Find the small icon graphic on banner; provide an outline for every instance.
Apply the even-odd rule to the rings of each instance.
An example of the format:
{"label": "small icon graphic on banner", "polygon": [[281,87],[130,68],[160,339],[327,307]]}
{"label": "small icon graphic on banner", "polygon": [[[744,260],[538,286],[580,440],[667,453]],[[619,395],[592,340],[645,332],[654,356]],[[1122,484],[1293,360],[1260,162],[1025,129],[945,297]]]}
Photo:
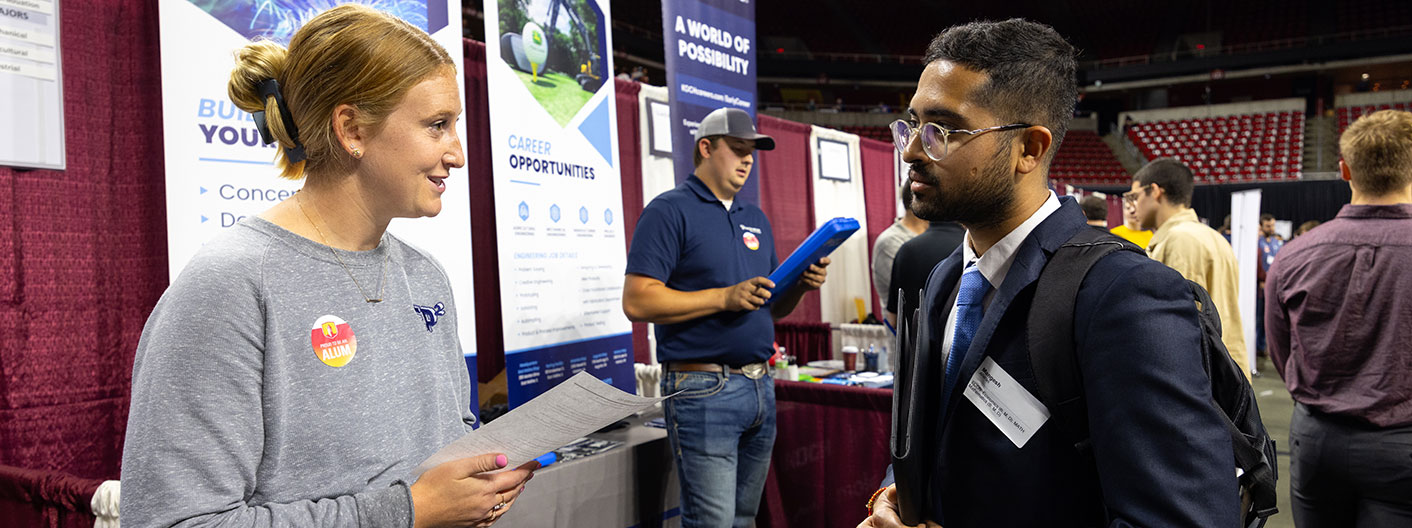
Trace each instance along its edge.
{"label": "small icon graphic on banner", "polygon": [[445,315],[444,303],[439,302],[432,306],[413,305],[414,311],[418,313],[422,318],[428,332],[432,332],[440,317]]}
{"label": "small icon graphic on banner", "polygon": [[587,224],[589,219],[589,215],[588,211],[586,207],[581,206],[579,213],[579,218],[583,224]]}
{"label": "small icon graphic on banner", "polygon": [[332,367],[342,367],[348,364],[355,356],[357,346],[356,337],[349,323],[334,315],[326,315],[316,320],[311,330],[311,346],[318,359],[323,363]]}
{"label": "small icon graphic on banner", "polygon": [[523,201],[518,204],[518,215],[522,221],[527,220],[529,213],[529,207],[526,202]]}
{"label": "small icon graphic on banner", "polygon": [[605,209],[604,215],[605,223],[612,226],[613,220],[613,213],[611,209]]}
{"label": "small icon graphic on banner", "polygon": [[555,204],[551,205],[550,212],[550,217],[553,222],[557,223],[560,219],[560,210],[559,205]]}
{"label": "small icon graphic on banner", "polygon": [[751,250],[756,250],[760,247],[760,243],[758,237],[754,234],[749,232],[745,232],[742,237],[744,242],[745,246]]}

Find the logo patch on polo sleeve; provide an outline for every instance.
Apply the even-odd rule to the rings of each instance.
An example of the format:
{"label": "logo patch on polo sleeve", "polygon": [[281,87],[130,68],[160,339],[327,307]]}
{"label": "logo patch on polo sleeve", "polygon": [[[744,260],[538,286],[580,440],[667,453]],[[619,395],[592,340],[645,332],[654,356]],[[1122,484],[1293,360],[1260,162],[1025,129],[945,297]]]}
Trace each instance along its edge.
{"label": "logo patch on polo sleeve", "polygon": [[314,352],[320,361],[331,367],[343,367],[352,360],[356,352],[357,343],[355,334],[349,323],[334,315],[326,315],[316,320],[311,331],[311,344]]}
{"label": "logo patch on polo sleeve", "polygon": [[751,250],[758,250],[760,243],[758,237],[754,233],[748,232],[744,232],[742,236],[744,245]]}

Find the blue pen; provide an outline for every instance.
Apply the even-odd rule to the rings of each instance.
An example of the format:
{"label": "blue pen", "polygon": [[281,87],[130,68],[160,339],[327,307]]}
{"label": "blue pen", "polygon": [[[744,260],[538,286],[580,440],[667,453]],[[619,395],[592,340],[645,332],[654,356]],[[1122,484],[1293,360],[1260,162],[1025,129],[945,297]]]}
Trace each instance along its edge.
{"label": "blue pen", "polygon": [[896,335],[896,331],[890,323],[884,317],[884,321],[883,319],[884,324],[887,329],[891,334]]}
{"label": "blue pen", "polygon": [[541,468],[547,467],[557,461],[557,453],[551,451],[534,459],[539,462]]}

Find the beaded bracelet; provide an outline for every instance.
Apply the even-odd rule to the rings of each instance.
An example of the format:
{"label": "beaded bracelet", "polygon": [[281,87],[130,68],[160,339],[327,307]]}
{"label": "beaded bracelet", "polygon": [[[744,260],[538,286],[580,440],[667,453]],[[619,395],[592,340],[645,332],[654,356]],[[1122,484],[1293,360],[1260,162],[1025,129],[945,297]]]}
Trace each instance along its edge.
{"label": "beaded bracelet", "polygon": [[872,494],[866,505],[868,515],[872,516],[875,502],[880,495],[888,488],[884,487],[879,489]]}

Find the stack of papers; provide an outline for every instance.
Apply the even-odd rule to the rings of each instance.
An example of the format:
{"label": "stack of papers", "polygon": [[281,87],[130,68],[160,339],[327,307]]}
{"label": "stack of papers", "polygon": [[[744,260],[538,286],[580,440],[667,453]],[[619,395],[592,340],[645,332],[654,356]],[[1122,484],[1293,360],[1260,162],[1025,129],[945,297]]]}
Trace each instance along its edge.
{"label": "stack of papers", "polygon": [[603,382],[585,372],[580,372],[549,391],[444,447],[423,462],[414,470],[408,482],[414,482],[425,471],[448,461],[491,453],[504,453],[509,459],[508,467],[515,467],[548,452],[561,448],[599,429],[660,402],[667,397],[647,398],[627,393]]}

